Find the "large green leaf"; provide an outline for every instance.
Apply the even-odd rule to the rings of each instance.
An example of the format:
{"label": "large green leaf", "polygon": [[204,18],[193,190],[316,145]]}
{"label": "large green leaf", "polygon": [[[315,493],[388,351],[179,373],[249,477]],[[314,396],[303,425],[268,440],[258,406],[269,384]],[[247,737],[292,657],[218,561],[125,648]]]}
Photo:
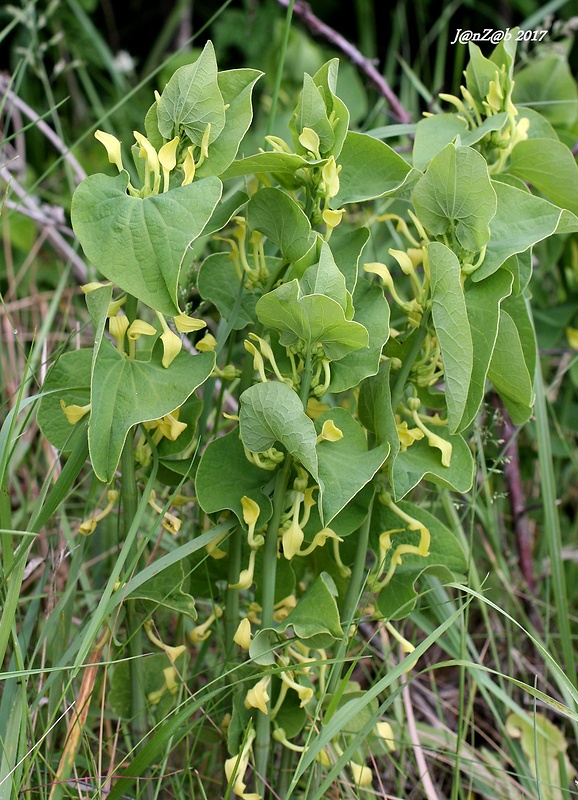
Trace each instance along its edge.
{"label": "large green leaf", "polygon": [[[426,571],[447,582],[451,581],[467,572],[467,561],[465,553],[453,533],[431,514],[420,507],[404,501],[398,505],[403,511],[426,525],[431,535],[429,554],[426,558],[411,553],[403,555],[401,564],[397,566],[390,582],[379,594],[377,601],[378,607],[383,616],[389,619],[403,618],[413,610],[418,595],[414,586],[419,577]],[[399,529],[403,524],[399,517],[388,508],[375,503],[370,532],[370,545],[376,554],[379,555],[379,536],[383,531]],[[419,532],[406,531],[391,535],[392,548],[385,562],[383,572],[387,572],[390,560],[398,544],[417,544],[419,540]]]}
{"label": "large green leaf", "polygon": [[534,401],[533,384],[533,377],[529,373],[525,358],[525,354],[517,327],[511,316],[502,308],[500,314],[498,334],[488,374],[489,378],[504,402],[514,424],[522,424],[530,418]]}
{"label": "large green leaf", "polygon": [[158,128],[164,139],[171,139],[178,134],[182,127],[189,138],[194,144],[200,146],[208,124],[211,124],[209,140],[210,143],[215,141],[225,126],[225,105],[219,86],[217,76],[217,64],[212,43],[208,41],[196,62],[178,68],[166,86],[157,104]]}
{"label": "large green leaf", "polygon": [[473,281],[480,281],[495,271],[512,255],[525,252],[534,244],[556,233],[564,233],[578,230],[578,219],[571,213],[525,191],[499,181],[494,181],[493,185],[497,196],[497,212],[490,224],[491,238],[482,264],[472,275]]}
{"label": "large green leaf", "polygon": [[460,266],[457,258],[454,253],[442,244],[433,242],[428,246],[428,253],[430,266],[433,321],[440,346],[445,377],[449,427],[452,434],[460,429],[468,396],[473,366],[473,347],[461,277]]}
{"label": "large green leaf", "polygon": [[332,206],[338,208],[343,204],[362,201],[390,195],[399,192],[417,173],[391,148],[386,144],[368,135],[350,131],[346,136],[339,160],[342,166],[342,170],[339,175],[340,187],[338,195],[332,199]]}
{"label": "large green leaf", "polygon": [[572,153],[566,145],[559,141],[554,140],[549,139],[529,139],[519,142],[513,149],[508,170],[533,186],[548,197],[553,203],[578,215],[578,166]]}
{"label": "large green leaf", "polygon": [[521,104],[531,106],[541,113],[552,125],[570,129],[578,117],[578,92],[575,80],[566,61],[556,54],[545,58],[534,59],[516,73],[515,86],[513,92],[513,100],[516,105]]}
{"label": "large green leaf", "polygon": [[317,436],[313,422],[306,415],[298,395],[285,384],[278,382],[267,382],[254,385],[241,394],[240,403],[239,423],[242,441],[249,451],[256,453],[264,452],[278,442],[318,480],[318,462],[316,448]]}
{"label": "large green leaf", "polygon": [[194,598],[182,589],[185,579],[182,562],[176,562],[161,571],[140,585],[134,591],[127,595],[128,598],[146,601],[148,609],[152,615],[158,608],[162,607],[179,614],[184,614],[193,620],[197,620],[197,615]]}
{"label": "large green leaf", "polygon": [[262,152],[233,162],[221,176],[223,180],[254,174],[269,173],[292,175],[299,169],[308,168],[325,162],[310,162],[301,155],[288,153],[274,152]]}
{"label": "large green leaf", "polygon": [[332,364],[330,392],[340,392],[359,385],[368,376],[378,372],[382,349],[389,337],[390,308],[384,296],[382,288],[364,279],[360,279],[356,287],[353,298],[353,302],[355,310],[354,321],[360,323],[367,330],[369,338],[367,348],[357,350],[345,356]]}
{"label": "large green leaf", "polygon": [[265,235],[278,247],[285,258],[292,262],[298,261],[309,252],[314,245],[316,238],[312,230],[308,219],[300,207],[284,192],[275,188],[264,188],[253,195],[247,207],[247,220],[250,228],[258,230]]}
{"label": "large green leaf", "polygon": [[281,286],[260,298],[256,306],[257,316],[264,325],[281,332],[280,342],[284,347],[301,341],[312,347],[318,343],[323,345],[326,356],[331,360],[339,359],[351,352],[368,346],[368,333],[364,326],[346,318],[343,308],[333,299],[322,294],[301,295],[299,283],[296,279]]}
{"label": "large green leaf", "polygon": [[193,357],[182,350],[167,369],[162,366],[163,347],[159,340],[155,346],[149,362],[125,358],[108,340],[104,338],[94,358],[93,366],[91,400],[92,406],[89,424],[89,449],[94,471],[98,478],[106,483],[111,481],[117,468],[124,443],[131,428],[138,423],[157,419],[179,407],[209,376],[214,366],[214,353],[203,353]]}
{"label": "large green leaf", "polygon": [[430,427],[439,436],[452,444],[452,452],[450,466],[442,466],[440,452],[437,448],[429,446],[426,438],[414,443],[405,450],[398,453],[390,472],[390,478],[395,499],[403,498],[424,479],[462,493],[468,492],[472,486],[474,471],[474,461],[468,445],[460,434],[450,434],[445,426]]}
{"label": "large green leaf", "polygon": [[260,509],[258,527],[267,522],[272,512],[271,502],[263,492],[263,487],[271,480],[271,473],[262,470],[247,460],[237,428],[228,434],[215,440],[208,445],[201,459],[197,472],[195,486],[199,505],[207,514],[229,509],[234,512],[240,522],[244,522],[241,498],[247,496],[256,502]]}
{"label": "large green leaf", "polygon": [[367,483],[371,480],[388,456],[390,448],[388,443],[384,443],[369,451],[366,435],[361,427],[353,418],[349,412],[342,408],[334,408],[321,415],[315,422],[316,430],[320,432],[325,421],[332,420],[337,428],[342,431],[344,437],[336,441],[321,441],[317,446],[319,466],[319,475],[324,487],[320,498],[323,522],[328,527],[332,520]]}
{"label": "large green leaf", "polygon": [[423,171],[434,157],[445,147],[455,140],[456,136],[462,136],[467,133],[468,127],[465,120],[452,113],[443,113],[421,119],[416,126],[413,153],[413,164],[415,168]]}
{"label": "large green leaf", "polygon": [[513,276],[505,270],[499,270],[485,280],[469,286],[465,294],[467,311],[473,346],[473,365],[467,400],[459,428],[464,429],[469,426],[477,414],[484,396],[486,379],[498,331],[500,308],[503,299],[511,293]]}
{"label": "large green leaf", "polygon": [[496,196],[489,177],[487,164],[484,158],[472,148],[449,144],[431,160],[426,174],[420,178],[413,191],[412,198],[416,213],[424,227],[435,236],[454,235],[461,246],[467,251],[477,252],[486,245],[490,237],[489,224],[496,211]]}
{"label": "large green leaf", "polygon": [[105,277],[146,304],[167,315],[174,316],[180,313],[177,290],[182,259],[190,243],[201,234],[221,196],[222,186],[218,178],[212,177],[154,196],[143,199],[128,196],[126,192],[129,180],[128,174],[124,171],[114,178],[99,174],[90,176],[78,186],[72,201],[72,224],[87,257]]}
{"label": "large green leaf", "polygon": [[352,310],[352,298],[346,287],[345,277],[337,267],[331,248],[327,243],[323,241],[318,264],[310,266],[304,273],[299,282],[301,294],[305,295],[316,294],[322,294],[334,300],[340,305],[349,320],[348,311]]}
{"label": "large green leaf", "polygon": [[42,398],[38,409],[37,422],[47,440],[58,450],[62,452],[67,452],[69,447],[72,429],[60,405],[61,398],[68,405],[86,406],[90,401],[90,383],[92,356],[92,350],[86,349],[81,349],[62,354],[48,371],[43,386],[43,394],[61,390],[58,394],[48,394]]}
{"label": "large green leaf", "polygon": [[255,84],[263,73],[252,69],[237,69],[218,73],[218,85],[223,97],[223,102],[227,105],[224,129],[209,148],[209,155],[196,171],[196,177],[200,178],[210,175],[221,175],[234,160],[242,140],[249,127],[253,116],[252,101],[252,92]]}

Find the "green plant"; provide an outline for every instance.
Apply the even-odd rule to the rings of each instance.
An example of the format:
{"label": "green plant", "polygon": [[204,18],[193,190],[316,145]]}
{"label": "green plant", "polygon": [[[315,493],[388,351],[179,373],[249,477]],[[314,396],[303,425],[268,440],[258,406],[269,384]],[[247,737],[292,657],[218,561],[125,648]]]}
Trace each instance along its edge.
{"label": "green plant", "polygon": [[[372,783],[365,753],[386,755],[395,737],[383,716],[393,698],[377,700],[460,615],[459,607],[415,650],[391,624],[415,608],[416,582],[425,571],[447,583],[468,571],[466,553],[452,531],[424,506],[405,499],[425,481],[464,493],[473,485],[474,461],[465,437],[479,415],[488,378],[517,425],[532,415],[536,346],[524,292],[531,275],[531,249],[539,240],[578,229],[574,188],[578,173],[573,156],[544,117],[513,102],[514,41],[510,39],[486,58],[472,45],[462,99],[445,96],[458,112],[427,117],[416,126],[412,165],[378,139],[348,130],[348,110],[336,95],[337,61],[329,62],[305,82],[290,124],[292,143],[268,136],[269,151],[234,160],[252,118],[251,91],[260,74],[250,69],[219,73],[211,44],[194,64],[179,68],[150,108],[132,151],[140,186],[126,172],[119,141],[99,131],[118,176],[92,175],[78,187],[72,203],[72,225],[88,258],[110,283],[84,286],[95,333],[94,348],[62,353],[47,375],[37,420],[50,443],[70,456],[61,477],[68,489],[89,456],[96,479],[92,495],[106,507],[87,515],[78,532],[90,536],[121,501],[123,541],[121,552],[76,654],[75,667],[100,656],[109,636],[126,642],[131,659],[113,664],[109,702],[115,714],[131,723],[135,753],[108,795],[119,798],[154,762],[161,743],[177,747],[195,710],[208,706],[228,744],[226,796],[262,797],[270,784],[280,797],[321,797],[340,773],[362,794]],[[357,655],[349,652],[351,628],[363,617],[383,620],[408,653],[406,659],[365,693],[352,677]],[[371,233],[361,222],[378,222],[397,245],[389,250],[389,265],[364,256]],[[12,601],[26,549],[12,562],[12,542],[3,545]],[[65,782],[73,763],[75,738],[71,735],[55,778]],[[211,247],[186,294],[180,291],[180,275]],[[202,668],[210,678],[198,695],[186,696],[189,683]],[[182,334],[212,328],[187,349],[166,319]],[[150,544],[159,526],[140,529],[151,510],[163,526],[155,546]],[[251,752],[255,767],[254,792],[245,789]],[[162,735],[145,739],[152,719],[162,726]],[[197,502],[180,490],[193,478]],[[189,541],[177,547],[172,536],[187,531]],[[35,531],[51,510],[50,504],[28,530]],[[194,664],[184,642],[198,646]],[[209,643],[219,642],[221,664]],[[276,758],[282,769],[273,786]],[[379,229],[372,244],[381,253]]]}

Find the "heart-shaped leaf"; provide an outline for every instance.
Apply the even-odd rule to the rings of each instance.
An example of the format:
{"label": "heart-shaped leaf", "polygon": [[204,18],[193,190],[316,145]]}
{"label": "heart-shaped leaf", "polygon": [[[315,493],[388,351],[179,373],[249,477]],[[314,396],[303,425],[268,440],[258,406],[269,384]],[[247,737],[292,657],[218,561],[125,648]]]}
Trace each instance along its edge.
{"label": "heart-shaped leaf", "polygon": [[129,174],[123,171],[115,178],[100,174],[90,176],[79,185],[73,197],[71,214],[73,227],[87,257],[107,279],[148,305],[169,316],[180,315],[177,290],[182,260],[189,244],[201,234],[221,196],[222,184],[218,178],[210,177],[170,191],[143,199],[126,195]]}

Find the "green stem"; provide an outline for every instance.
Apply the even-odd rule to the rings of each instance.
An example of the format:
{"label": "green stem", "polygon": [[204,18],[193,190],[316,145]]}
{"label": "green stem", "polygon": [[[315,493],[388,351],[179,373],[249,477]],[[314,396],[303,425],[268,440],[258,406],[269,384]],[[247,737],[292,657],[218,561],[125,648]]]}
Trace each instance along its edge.
{"label": "green stem", "polygon": [[306,409],[308,401],[312,377],[311,358],[311,354],[310,347],[308,347],[306,355],[305,364],[301,376],[300,398],[304,409]]}
{"label": "green stem", "polygon": [[336,660],[332,669],[327,691],[328,697],[333,694],[339,681],[341,674],[340,664],[346,653],[349,636],[349,628],[353,621],[365,580],[366,563],[374,495],[373,494],[368,506],[368,514],[358,531],[356,552],[348,587],[344,601],[341,615],[345,630],[336,655]]}
{"label": "green stem", "polygon": [[[131,723],[131,729],[137,745],[144,737],[147,726],[144,681],[144,675],[142,667],[142,635],[138,612],[136,610],[134,601],[126,600],[128,650],[130,657],[131,701],[132,716]],[[129,435],[125,443],[121,458],[121,471],[122,525],[125,538],[137,513],[138,501],[135,472],[133,446],[133,437]]]}
{"label": "green stem", "polygon": [[276,78],[271,103],[271,108],[267,128],[267,135],[270,135],[273,131],[275,120],[276,110],[281,84],[284,65],[291,25],[292,16],[293,12],[294,0],[289,0],[286,17],[285,26],[278,65]]}
{"label": "green stem", "polygon": [[[226,658],[228,662],[232,660],[235,650],[235,643],[233,639],[239,623],[239,590],[227,587],[226,593],[224,617]],[[228,564],[228,584],[233,585],[238,582],[240,573],[243,530],[239,525],[233,531],[229,539]]]}
{"label": "green stem", "polygon": [[400,402],[412,367],[421,350],[422,345],[428,332],[428,326],[430,313],[427,309],[423,314],[419,327],[413,337],[412,344],[407,354],[404,359],[396,380],[392,393],[392,409],[395,411]]}
{"label": "green stem", "polygon": [[[280,519],[284,509],[285,499],[291,468],[291,457],[286,453],[284,464],[277,474],[273,499],[273,513],[267,529],[263,551],[262,594],[262,611],[261,615],[262,623],[262,629],[272,627],[274,610],[277,560],[277,542]],[[270,716],[259,713],[257,717],[255,746],[254,750],[257,779],[262,781],[262,792],[265,797],[267,772],[270,744]]]}

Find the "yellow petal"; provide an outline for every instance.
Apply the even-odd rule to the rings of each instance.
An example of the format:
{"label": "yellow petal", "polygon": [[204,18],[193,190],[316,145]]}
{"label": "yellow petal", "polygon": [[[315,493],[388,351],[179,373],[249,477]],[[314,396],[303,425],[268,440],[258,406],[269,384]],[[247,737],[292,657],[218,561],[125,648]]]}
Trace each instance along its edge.
{"label": "yellow petal", "polygon": [[294,519],[288,529],[284,531],[282,538],[284,556],[287,560],[291,560],[299,550],[304,538],[303,532],[296,519]]}
{"label": "yellow petal", "polygon": [[414,267],[413,263],[411,259],[407,253],[403,251],[393,249],[389,249],[389,254],[394,257],[400,266],[405,275],[409,275],[414,273]]}
{"label": "yellow petal", "polygon": [[97,282],[90,282],[85,284],[80,287],[85,295],[100,288],[107,286],[109,284]]}
{"label": "yellow petal", "polygon": [[363,265],[363,267],[366,272],[377,274],[386,286],[391,289],[393,286],[393,279],[386,265],[378,262],[372,262]]}
{"label": "yellow petal", "polygon": [[260,507],[256,502],[247,496],[243,496],[241,499],[241,503],[243,512],[243,519],[247,525],[255,525],[258,519],[260,512]]}
{"label": "yellow petal", "polygon": [[67,406],[64,400],[60,399],[60,405],[70,425],[74,425],[88,413],[91,411],[91,403],[83,406],[72,404]]}
{"label": "yellow petal", "polygon": [[130,340],[137,340],[141,335],[150,336],[157,334],[157,329],[145,321],[140,319],[135,319],[128,328],[127,335]]}
{"label": "yellow petal", "polygon": [[232,640],[244,650],[249,650],[252,636],[251,631],[251,625],[249,620],[245,617],[239,624]]}
{"label": "yellow petal", "polygon": [[206,322],[200,319],[191,317],[183,313],[174,317],[175,326],[179,332],[184,333],[192,332],[206,327]]}
{"label": "yellow petal", "polygon": [[326,186],[328,197],[334,197],[338,194],[340,185],[338,174],[341,170],[341,166],[338,167],[333,156],[332,155],[322,169],[322,176]]}
{"label": "yellow petal", "polygon": [[318,134],[312,128],[305,127],[299,137],[300,144],[307,150],[313,153],[314,155],[319,156],[319,150],[320,142]]}
{"label": "yellow petal", "polygon": [[136,131],[132,131],[140,148],[139,153],[139,157],[145,159],[148,165],[150,170],[152,170],[155,176],[155,180],[158,177],[160,170],[159,158],[157,152],[148,139],[148,138]]}
{"label": "yellow petal", "polygon": [[207,333],[202,339],[195,343],[196,349],[201,352],[213,352],[217,346],[217,342],[211,333]]}
{"label": "yellow petal", "polygon": [[172,362],[180,352],[182,348],[182,343],[180,337],[168,328],[159,336],[163,344],[164,352],[162,362],[163,367],[168,368]]}
{"label": "yellow petal", "polygon": [[178,145],[180,140],[178,136],[175,136],[172,140],[163,145],[158,152],[158,159],[162,167],[170,172],[176,167],[176,156]]}
{"label": "yellow petal", "polygon": [[395,741],[392,727],[391,727],[390,723],[383,721],[376,723],[376,727],[377,735],[385,741],[388,747],[391,751],[395,751]]}
{"label": "yellow petal", "polygon": [[355,784],[361,787],[371,786],[372,782],[372,772],[370,768],[364,765],[360,765],[353,761],[349,762]]}
{"label": "yellow petal", "polygon": [[270,676],[266,676],[247,692],[244,703],[246,708],[256,708],[264,714],[268,714],[268,703],[270,699],[267,690],[270,680]]}
{"label": "yellow petal", "polygon": [[320,436],[321,439],[331,442],[335,442],[343,438],[343,432],[334,424],[333,420],[329,419],[324,422]]}
{"label": "yellow petal", "polygon": [[182,165],[182,167],[184,174],[184,178],[181,185],[184,186],[189,184],[193,182],[194,177],[196,169],[196,165],[194,159],[193,153],[193,149],[190,145],[187,149],[186,155]]}
{"label": "yellow petal", "polygon": [[332,209],[324,209],[322,216],[323,220],[328,227],[332,229],[339,225],[345,213],[345,209],[334,210]]}
{"label": "yellow petal", "polygon": [[121,147],[121,143],[117,138],[112,135],[98,129],[93,136],[105,147],[108,155],[109,163],[115,164],[120,173],[123,169]]}
{"label": "yellow petal", "polygon": [[92,534],[96,528],[97,522],[94,518],[90,518],[92,519],[85,520],[81,523],[78,530],[79,534],[84,535],[82,536],[87,536]]}

